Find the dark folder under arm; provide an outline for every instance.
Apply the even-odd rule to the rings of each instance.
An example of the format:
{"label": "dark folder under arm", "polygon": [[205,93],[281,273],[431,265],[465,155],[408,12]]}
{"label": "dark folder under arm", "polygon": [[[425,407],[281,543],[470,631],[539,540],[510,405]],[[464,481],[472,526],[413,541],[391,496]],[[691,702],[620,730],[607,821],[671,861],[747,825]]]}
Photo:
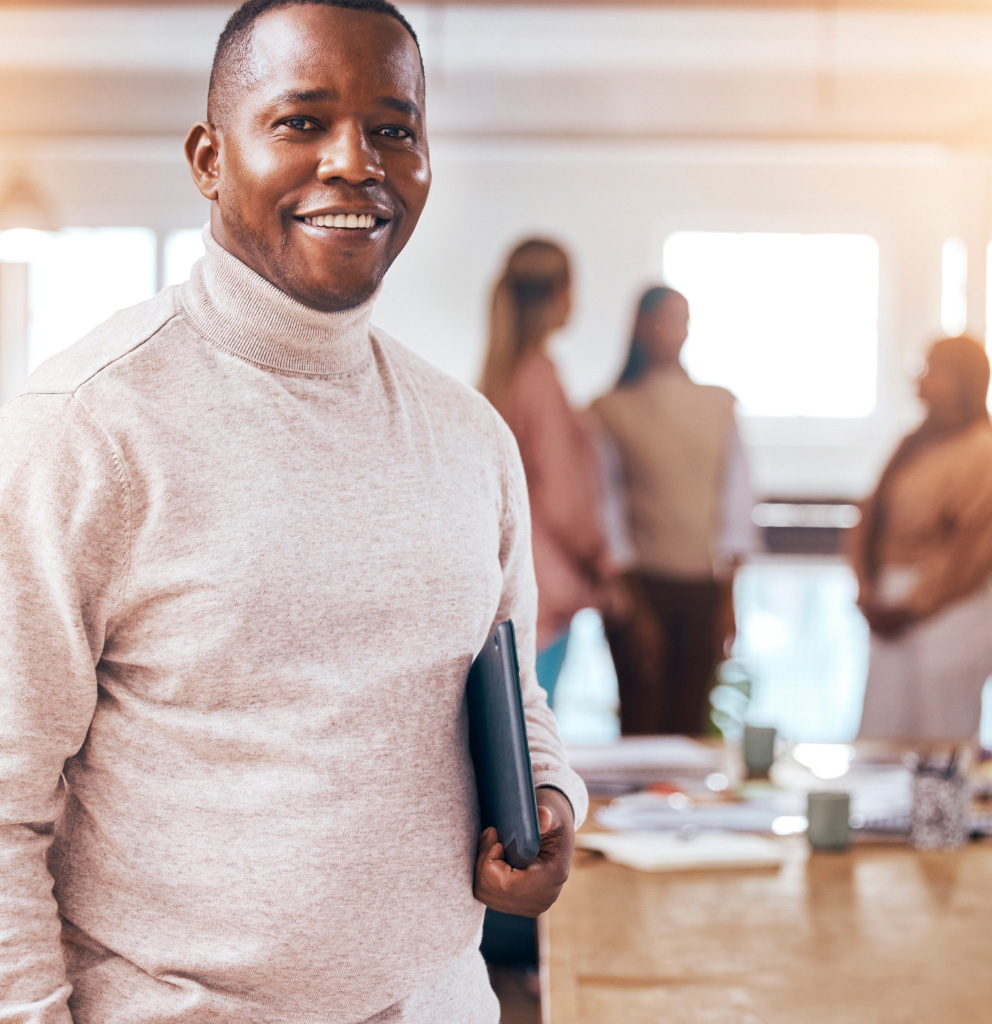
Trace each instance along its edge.
{"label": "dark folder under arm", "polygon": [[522,868],[532,861],[541,847],[536,803],[519,677],[519,669],[512,621],[508,620],[498,626],[472,665],[467,682],[470,748],[475,770],[483,829],[495,825],[507,862],[513,867]]}

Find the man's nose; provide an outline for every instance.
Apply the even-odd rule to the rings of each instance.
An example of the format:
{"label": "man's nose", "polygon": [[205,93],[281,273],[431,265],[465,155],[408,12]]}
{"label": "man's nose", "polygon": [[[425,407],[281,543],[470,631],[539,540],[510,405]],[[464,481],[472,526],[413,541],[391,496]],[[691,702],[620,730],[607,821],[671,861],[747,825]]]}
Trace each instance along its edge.
{"label": "man's nose", "polygon": [[385,174],[377,153],[361,125],[345,123],[339,126],[336,131],[329,133],[326,144],[323,149],[317,171],[318,178],[325,184],[337,178],[353,185],[379,183],[384,180]]}

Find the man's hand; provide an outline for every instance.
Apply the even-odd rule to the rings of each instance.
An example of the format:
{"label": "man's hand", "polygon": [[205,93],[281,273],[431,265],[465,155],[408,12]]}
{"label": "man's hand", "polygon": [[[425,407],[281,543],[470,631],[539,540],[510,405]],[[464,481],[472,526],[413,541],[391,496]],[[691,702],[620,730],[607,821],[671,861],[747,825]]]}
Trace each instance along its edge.
{"label": "man's hand", "polygon": [[548,909],[556,900],[568,876],[574,843],[574,818],[570,803],[561,792],[549,788],[538,788],[536,794],[542,847],[536,858],[525,869],[515,869],[506,862],[495,828],[488,828],[481,835],[475,873],[474,892],[476,897],[492,910],[529,917],[536,917]]}

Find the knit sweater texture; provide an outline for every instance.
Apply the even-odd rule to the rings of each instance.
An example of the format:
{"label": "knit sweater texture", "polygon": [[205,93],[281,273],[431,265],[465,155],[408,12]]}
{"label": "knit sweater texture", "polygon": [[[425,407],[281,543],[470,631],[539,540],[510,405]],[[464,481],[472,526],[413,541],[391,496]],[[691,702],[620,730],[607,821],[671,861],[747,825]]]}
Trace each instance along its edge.
{"label": "knit sweater texture", "polygon": [[297,303],[218,246],[207,234],[207,253],[187,283],[116,316],[38,370],[0,416],[0,1021],[22,1024],[355,1024],[492,1024],[498,1015],[477,950],[483,908],[471,894],[478,825],[463,695],[469,665],[498,621],[515,620],[534,781],[564,791],[581,823],[586,807],[585,788],[570,769],[534,671],[536,602],[526,485],[513,437],[486,402],[369,325],[372,303],[338,314],[319,313]]}

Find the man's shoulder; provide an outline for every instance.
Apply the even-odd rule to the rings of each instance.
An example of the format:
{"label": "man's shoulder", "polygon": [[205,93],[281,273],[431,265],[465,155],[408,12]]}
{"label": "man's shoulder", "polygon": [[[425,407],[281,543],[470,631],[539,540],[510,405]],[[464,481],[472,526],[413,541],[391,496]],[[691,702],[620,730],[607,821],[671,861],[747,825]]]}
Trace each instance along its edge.
{"label": "man's shoulder", "polygon": [[177,313],[179,306],[176,288],[170,288],[151,299],[117,312],[81,339],[41,364],[17,394],[73,394],[88,382],[124,359],[158,333]]}
{"label": "man's shoulder", "polygon": [[431,410],[441,418],[462,426],[474,425],[490,433],[502,426],[502,419],[485,397],[475,389],[459,380],[416,353],[381,328],[373,326],[373,336],[387,355],[394,369],[404,380],[423,394]]}

